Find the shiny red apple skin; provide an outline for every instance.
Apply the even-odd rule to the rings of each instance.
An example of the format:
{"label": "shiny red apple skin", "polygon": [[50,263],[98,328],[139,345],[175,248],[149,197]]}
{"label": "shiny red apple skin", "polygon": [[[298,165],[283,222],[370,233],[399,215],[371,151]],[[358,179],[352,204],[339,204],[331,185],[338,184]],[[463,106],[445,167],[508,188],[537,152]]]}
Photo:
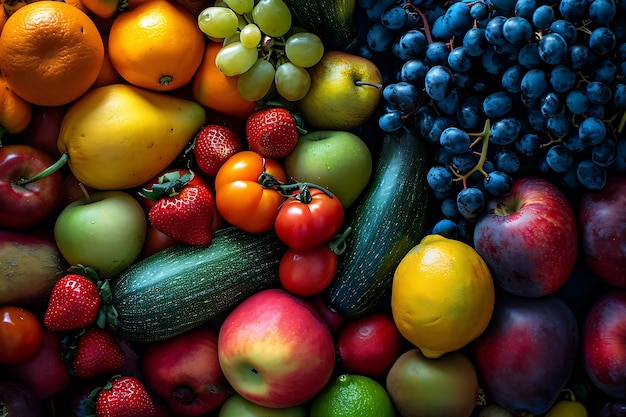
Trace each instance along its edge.
{"label": "shiny red apple skin", "polygon": [[21,186],[16,182],[23,178],[30,178],[54,164],[55,160],[43,151],[28,145],[13,144],[0,147],[0,228],[18,230],[29,228],[38,224],[56,211],[61,204],[63,179],[60,172],[56,172],[36,181]]}
{"label": "shiny red apple skin", "polygon": [[304,299],[293,295],[281,289],[268,289],[256,293],[239,304],[225,319],[220,328],[218,343],[218,356],[224,373],[234,390],[253,403],[267,407],[282,408],[300,405],[308,401],[321,391],[333,374],[336,358],[333,338],[328,327],[317,311]]}
{"label": "shiny red apple skin", "polygon": [[553,293],[563,285],[574,270],[578,252],[577,221],[571,204],[563,192],[555,185],[548,180],[536,177],[525,177],[515,180],[511,192],[507,196],[489,201],[484,214],[478,220],[474,229],[473,242],[477,251],[489,265],[496,283],[505,290],[516,295],[528,297],[538,297]]}
{"label": "shiny red apple skin", "polygon": [[227,381],[220,367],[217,354],[217,347],[218,335],[216,331],[202,326],[169,339],[150,344],[143,355],[142,366],[146,384],[153,392],[166,402],[170,409],[178,416],[195,416],[207,413],[219,407],[232,393]]}
{"label": "shiny red apple skin", "polygon": [[33,112],[31,121],[22,135],[23,139],[22,143],[35,147],[45,152],[54,158],[60,157],[62,153],[58,150],[57,143],[62,122],[68,108],[67,104],[62,106],[33,106]]}
{"label": "shiny red apple skin", "polygon": [[316,294],[307,299],[311,304],[318,312],[322,317],[328,326],[332,334],[335,335],[339,332],[342,327],[347,320],[347,318],[341,315],[337,312],[330,308],[323,298],[321,294]]}
{"label": "shiny red apple skin", "polygon": [[597,276],[610,284],[622,288],[626,288],[626,177],[610,177],[604,189],[594,192],[587,192],[580,201],[578,217],[581,234],[581,252],[586,263]]}
{"label": "shiny red apple skin", "polygon": [[626,290],[620,289],[612,289],[606,293],[595,302],[588,311],[583,323],[582,340],[582,358],[584,367],[589,377],[596,387],[608,395],[621,399],[626,401],[626,328],[624,324],[626,320]]}

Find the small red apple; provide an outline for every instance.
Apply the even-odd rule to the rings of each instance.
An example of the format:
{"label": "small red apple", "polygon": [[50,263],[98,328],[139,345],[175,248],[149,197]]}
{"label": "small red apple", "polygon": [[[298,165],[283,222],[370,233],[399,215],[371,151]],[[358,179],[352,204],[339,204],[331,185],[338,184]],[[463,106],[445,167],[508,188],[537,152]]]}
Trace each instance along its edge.
{"label": "small red apple", "polygon": [[322,317],[328,326],[332,334],[335,335],[347,320],[346,317],[342,316],[337,312],[331,309],[325,301],[321,294],[316,294],[308,299],[311,304],[318,312]]}
{"label": "small red apple", "polygon": [[59,158],[62,153],[58,150],[57,143],[59,134],[63,118],[68,108],[67,104],[62,106],[33,106],[32,116],[30,124],[23,133],[23,143],[32,146],[41,150],[48,154],[53,158]]}
{"label": "small red apple", "polygon": [[583,257],[588,266],[597,276],[610,284],[622,288],[626,288],[626,177],[610,177],[604,189],[594,192],[590,192],[584,195],[580,203],[579,216]]}
{"label": "small red apple", "polygon": [[562,191],[548,180],[534,177],[517,178],[509,195],[488,202],[485,212],[477,221],[474,231],[473,240],[476,249],[486,262],[492,272],[495,282],[508,292],[519,296],[536,297],[551,294],[560,288],[573,272],[577,258],[578,242],[576,219],[571,205]]}
{"label": "small red apple", "polygon": [[332,376],[336,359],[334,342],[327,325],[314,308],[302,298],[293,295],[282,289],[267,289],[253,295],[242,302],[226,317],[220,329],[218,343],[218,357],[224,373],[231,385],[241,396],[254,403],[265,407],[282,408],[300,405],[313,398],[325,386]]}
{"label": "small red apple", "polygon": [[218,408],[232,393],[220,367],[217,351],[218,334],[214,330],[204,327],[200,327],[181,334],[172,338],[151,344],[147,348],[143,356],[142,367],[146,384],[152,391],[165,401],[171,410],[179,416],[197,416]]}

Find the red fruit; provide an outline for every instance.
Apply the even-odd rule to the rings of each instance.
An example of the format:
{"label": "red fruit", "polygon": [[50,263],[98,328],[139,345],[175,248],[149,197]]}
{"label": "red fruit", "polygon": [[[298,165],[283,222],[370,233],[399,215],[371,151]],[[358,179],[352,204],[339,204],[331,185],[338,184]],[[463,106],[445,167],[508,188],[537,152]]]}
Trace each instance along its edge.
{"label": "red fruit", "polygon": [[385,375],[404,350],[404,339],[399,332],[391,316],[384,313],[371,313],[364,316],[347,321],[343,328],[339,332],[336,344],[337,350],[341,365],[347,372],[373,377],[379,377]]}
{"label": "red fruit", "polygon": [[243,145],[238,135],[231,129],[225,126],[216,124],[211,124],[204,127],[197,135],[193,147],[193,154],[198,167],[205,175],[215,176],[223,163],[232,155],[243,150]]}
{"label": "red fruit", "polygon": [[80,378],[88,379],[96,376],[119,371],[125,363],[125,355],[120,345],[113,335],[113,334],[106,330],[98,328],[90,328],[85,331],[85,333],[79,336],[75,355],[72,361],[72,367],[75,374]]}
{"label": "red fruit", "polygon": [[129,376],[121,376],[114,379],[99,391],[96,399],[95,406],[96,417],[154,417],[157,412],[155,404],[145,386],[139,379]]}
{"label": "red fruit", "polygon": [[297,122],[291,112],[284,108],[277,107],[260,110],[254,113],[247,119],[246,126],[246,132],[249,149],[258,153],[267,158],[277,159],[286,157],[294,148],[298,140],[300,133]]}
{"label": "red fruit", "polygon": [[102,304],[102,299],[97,285],[93,280],[82,275],[72,273],[64,276],[54,285],[44,316],[44,326],[53,331],[58,331],[73,330],[90,325],[95,321]]}

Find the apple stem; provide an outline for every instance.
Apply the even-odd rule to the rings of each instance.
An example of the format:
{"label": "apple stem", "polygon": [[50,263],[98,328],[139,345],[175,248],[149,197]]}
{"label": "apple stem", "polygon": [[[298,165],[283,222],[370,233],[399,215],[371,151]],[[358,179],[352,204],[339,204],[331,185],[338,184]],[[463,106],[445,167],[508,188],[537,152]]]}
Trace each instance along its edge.
{"label": "apple stem", "polygon": [[67,153],[63,153],[59,159],[52,165],[33,176],[29,178],[20,178],[15,182],[19,186],[23,186],[36,181],[40,179],[44,178],[56,172],[68,162],[69,156]]}
{"label": "apple stem", "polygon": [[364,81],[357,80],[359,81],[355,81],[355,85],[360,86],[370,86],[378,89],[382,88],[382,84],[373,83]]}

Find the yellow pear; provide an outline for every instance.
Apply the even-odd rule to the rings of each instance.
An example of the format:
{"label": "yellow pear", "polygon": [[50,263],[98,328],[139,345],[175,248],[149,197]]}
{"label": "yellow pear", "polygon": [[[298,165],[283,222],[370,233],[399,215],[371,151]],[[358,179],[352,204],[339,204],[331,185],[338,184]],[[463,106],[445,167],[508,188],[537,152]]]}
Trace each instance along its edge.
{"label": "yellow pear", "polygon": [[316,65],[310,68],[311,84],[310,89],[303,99],[297,102],[297,106],[308,128],[314,128],[318,130],[352,130],[367,121],[374,113],[382,97],[382,75],[377,66],[371,61],[363,57],[342,51],[327,51]]}
{"label": "yellow pear", "polygon": [[121,190],[136,187],[153,178],[174,161],[206,121],[205,109],[198,103],[162,93],[149,91],[131,85],[115,84],[91,90],[72,104],[63,119],[57,144],[61,154],[67,154],[69,167],[76,178],[85,185],[100,190]]}

